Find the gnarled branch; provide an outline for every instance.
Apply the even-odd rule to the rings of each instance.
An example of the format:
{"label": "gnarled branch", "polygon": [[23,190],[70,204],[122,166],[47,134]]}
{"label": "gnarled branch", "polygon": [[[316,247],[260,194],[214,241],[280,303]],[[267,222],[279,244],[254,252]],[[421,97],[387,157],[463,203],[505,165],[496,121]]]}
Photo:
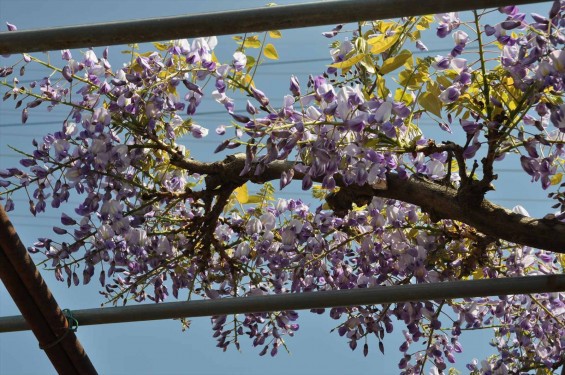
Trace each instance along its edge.
{"label": "gnarled branch", "polygon": [[[388,173],[385,188],[376,189],[367,184],[346,186],[340,176],[336,176],[336,183],[341,188],[339,197],[343,202],[362,203],[369,201],[373,197],[390,198],[419,206],[424,212],[432,214],[437,218],[456,220],[469,225],[485,235],[495,237],[518,244],[565,254],[565,223],[555,219],[535,219],[512,212],[485,199],[480,202],[470,202],[459,195],[457,189],[437,183],[431,180],[414,176],[404,180],[394,173]],[[289,161],[276,161],[267,165],[259,176],[254,174],[255,168],[252,168],[248,175],[240,176],[245,164],[245,154],[234,154],[220,162],[208,163],[186,163],[184,167],[193,172],[208,174],[215,181],[231,181],[261,183],[279,179],[282,172],[293,169],[296,163]],[[294,175],[294,179],[302,179],[304,175],[296,171]],[[183,162],[176,165],[182,168]]]}

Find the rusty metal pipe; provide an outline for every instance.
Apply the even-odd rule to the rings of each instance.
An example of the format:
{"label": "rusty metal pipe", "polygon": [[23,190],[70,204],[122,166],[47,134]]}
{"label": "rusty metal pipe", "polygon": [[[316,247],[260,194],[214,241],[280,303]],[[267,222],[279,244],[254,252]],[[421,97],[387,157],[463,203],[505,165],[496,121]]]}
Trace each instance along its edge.
{"label": "rusty metal pipe", "polygon": [[[8,291],[36,337],[40,346],[46,346],[56,341],[57,338],[50,329],[46,329],[48,323],[38,309],[28,292],[23,285],[20,279],[2,250],[0,252],[0,276]],[[56,345],[45,349],[45,353],[58,373],[67,374],[78,374],[66,353],[60,345]]]}
{"label": "rusty metal pipe", "polygon": [[[53,352],[57,359],[56,363],[52,361],[54,366],[61,361],[67,361],[71,367],[75,369],[72,373],[85,374],[97,374],[95,369],[82,346],[73,332],[66,332],[69,328],[67,320],[45,282],[29,256],[25,247],[21,241],[2,206],[0,204],[0,251],[3,271],[1,275],[5,285],[16,302],[22,313],[32,327],[36,325],[34,333],[42,346],[52,343],[63,334],[67,334],[54,348],[58,347],[62,350],[63,354],[58,351]],[[37,309],[38,315],[32,311]]]}

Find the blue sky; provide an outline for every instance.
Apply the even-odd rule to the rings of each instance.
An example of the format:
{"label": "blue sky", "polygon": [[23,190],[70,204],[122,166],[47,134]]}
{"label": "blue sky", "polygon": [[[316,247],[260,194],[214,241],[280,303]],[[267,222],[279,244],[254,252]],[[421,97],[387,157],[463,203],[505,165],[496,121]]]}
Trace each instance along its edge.
{"label": "blue sky", "polygon": [[[365,359],[360,350],[351,352],[345,339],[329,331],[338,324],[329,318],[302,312],[300,322],[301,327],[296,336],[287,341],[292,354],[281,353],[275,358],[258,356],[258,351],[243,339],[241,354],[231,347],[225,354],[216,347],[208,317],[194,319],[190,329],[183,333],[179,321],[165,321],[80,327],[77,335],[100,374],[182,374],[186,373],[209,374],[343,374],[354,373],[393,374],[398,372],[397,364],[400,357],[401,327],[385,341],[385,356],[381,355],[377,348],[377,342],[372,343],[369,356]],[[264,6],[265,1],[189,1],[167,0],[157,2],[125,0],[115,1],[103,0],[91,1],[49,0],[0,1],[0,21],[3,26],[6,21],[16,24],[20,30],[36,28],[224,10]],[[319,74],[324,70],[325,62],[295,62],[328,58],[328,39],[321,36],[321,32],[332,28],[326,27],[283,31],[283,38],[275,42],[281,62],[260,67],[257,80],[258,86],[270,96],[272,103],[281,102],[288,89],[288,77],[293,73],[305,84],[308,74]],[[13,102],[0,102],[0,169],[16,165],[18,160],[6,145],[12,145],[24,150],[31,148],[31,139],[58,129],[60,125],[51,124],[61,118],[39,108],[30,114],[29,124],[19,126],[20,111],[13,109]],[[55,372],[30,332],[0,334],[0,374],[46,374]],[[528,177],[514,171],[520,166],[515,163],[503,167],[507,172],[490,197],[506,207],[522,204],[534,215],[542,216],[549,211],[549,205],[540,203],[546,194],[530,185]],[[73,310],[97,307],[103,302],[96,285],[67,289],[66,284],[56,282],[50,272],[43,274],[61,307]],[[58,214],[49,212],[35,219],[27,211],[25,201],[20,201],[18,210],[10,215],[25,245],[30,245],[39,236],[51,236],[51,227],[58,222]],[[457,357],[460,361],[457,367],[464,372],[464,363],[475,357],[481,358],[490,349],[485,343],[485,336],[474,334],[464,341],[465,354]],[[206,99],[199,111],[213,113],[200,117],[200,123],[212,131],[216,126],[230,121],[222,112],[222,107]],[[0,317],[20,314],[5,290],[0,287]],[[220,59],[228,59],[236,46],[229,37],[222,37],[217,50]],[[200,155],[215,147],[213,138],[189,145],[195,154]],[[43,71],[29,69],[26,79],[42,77]],[[117,65],[115,58],[119,58],[120,46],[111,50],[110,61]],[[446,40],[444,45],[429,45],[429,49],[450,48],[450,40]],[[424,130],[439,135],[433,123]],[[301,196],[301,191],[292,191],[286,194]],[[280,4],[294,3],[290,1],[276,1]]]}

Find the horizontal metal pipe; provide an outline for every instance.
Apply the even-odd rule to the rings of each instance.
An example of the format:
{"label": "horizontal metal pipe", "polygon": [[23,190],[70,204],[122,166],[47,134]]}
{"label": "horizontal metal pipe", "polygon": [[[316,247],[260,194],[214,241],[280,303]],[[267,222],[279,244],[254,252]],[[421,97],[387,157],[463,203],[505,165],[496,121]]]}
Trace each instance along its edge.
{"label": "horizontal metal pipe", "polygon": [[[259,296],[153,304],[119,307],[100,308],[72,311],[81,326],[102,324],[182,318],[289,310],[297,310],[332,307],[399,303],[411,301],[437,300],[519,294],[565,292],[565,275],[550,275],[548,276],[533,276],[498,279],[491,279],[380,287],[345,290],[279,295]],[[18,316],[0,318],[0,333],[26,330],[29,329],[24,319]]]}
{"label": "horizontal metal pipe", "polygon": [[0,33],[0,54],[7,54],[114,45],[217,35],[227,35],[278,29],[296,28],[401,17],[513,5],[542,2],[541,0],[441,0],[336,0],[332,1],[318,1],[310,3],[178,16],[85,25]]}

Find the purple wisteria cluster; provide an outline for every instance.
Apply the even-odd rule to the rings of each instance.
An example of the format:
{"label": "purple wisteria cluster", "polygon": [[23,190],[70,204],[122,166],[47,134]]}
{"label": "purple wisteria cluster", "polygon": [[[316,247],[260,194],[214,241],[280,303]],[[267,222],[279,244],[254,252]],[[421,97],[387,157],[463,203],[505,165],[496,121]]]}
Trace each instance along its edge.
{"label": "purple wisteria cluster", "polygon": [[[183,294],[211,299],[366,288],[487,278],[563,273],[563,260],[557,254],[482,233],[467,223],[417,205],[409,194],[398,198],[387,190],[390,181],[420,180],[454,193],[453,200],[479,204],[496,179],[495,163],[509,154],[518,154],[523,169],[545,189],[556,187],[552,196],[560,202],[565,138],[565,107],[563,99],[565,68],[563,3],[555,0],[548,16],[532,14],[533,23],[515,7],[499,8],[506,19],[493,26],[483,26],[478,11],[467,25],[478,34],[467,35],[457,12],[387,23],[366,23],[348,40],[332,43],[330,68],[301,84],[296,76],[290,77],[289,91],[279,108],[251,81],[259,58],[250,59],[243,43],[226,65],[219,62],[213,53],[218,41],[214,37],[155,44],[156,50],[142,53],[132,49],[132,61],[113,71],[106,49],[100,56],[88,49],[76,60],[70,50],[61,51],[62,68],[28,55],[0,70],[1,84],[8,87],[3,100],[14,99],[24,124],[39,106],[71,108],[59,131],[36,140],[19,167],[0,171],[0,197],[7,212],[15,208],[13,196],[27,192],[33,216],[52,208],[62,214],[54,229],[58,239],[41,238],[29,249],[53,269],[58,279],[74,286],[98,279],[109,301],[160,301]],[[362,346],[366,356],[373,341],[384,354],[384,336],[398,330],[403,336],[399,365],[401,373],[445,373],[463,349],[460,338],[465,330],[494,329],[493,357],[466,365],[472,373],[509,374],[544,368],[554,370],[565,363],[565,297],[563,293],[460,299],[326,309],[337,322],[336,332],[345,338],[352,350]],[[287,311],[212,317],[213,335],[224,350],[246,336],[261,354],[276,355],[299,328],[297,311]],[[223,107],[232,124],[217,126],[216,133],[227,138],[216,147],[216,153],[240,148],[243,152],[212,163],[196,159],[186,144],[207,136],[210,130],[198,124],[198,107],[207,94]],[[412,41],[417,49],[426,50],[418,34],[435,19],[437,37],[453,36],[454,45],[448,55],[416,59],[405,49]],[[463,141],[438,143],[425,137],[419,125],[426,118],[438,119],[441,130],[460,135]],[[275,198],[274,179],[282,190],[298,179],[303,190],[313,190],[316,201]],[[42,64],[54,74],[25,86],[11,76],[33,63]],[[241,189],[252,183],[263,185],[251,200]],[[491,67],[484,56],[490,49],[498,50],[497,66]],[[341,24],[324,35],[331,39],[344,32]],[[236,107],[239,92],[246,96],[244,106]],[[560,211],[554,217],[559,224],[565,214]],[[80,200],[73,208],[71,195]],[[516,214],[528,214],[516,207]]]}

